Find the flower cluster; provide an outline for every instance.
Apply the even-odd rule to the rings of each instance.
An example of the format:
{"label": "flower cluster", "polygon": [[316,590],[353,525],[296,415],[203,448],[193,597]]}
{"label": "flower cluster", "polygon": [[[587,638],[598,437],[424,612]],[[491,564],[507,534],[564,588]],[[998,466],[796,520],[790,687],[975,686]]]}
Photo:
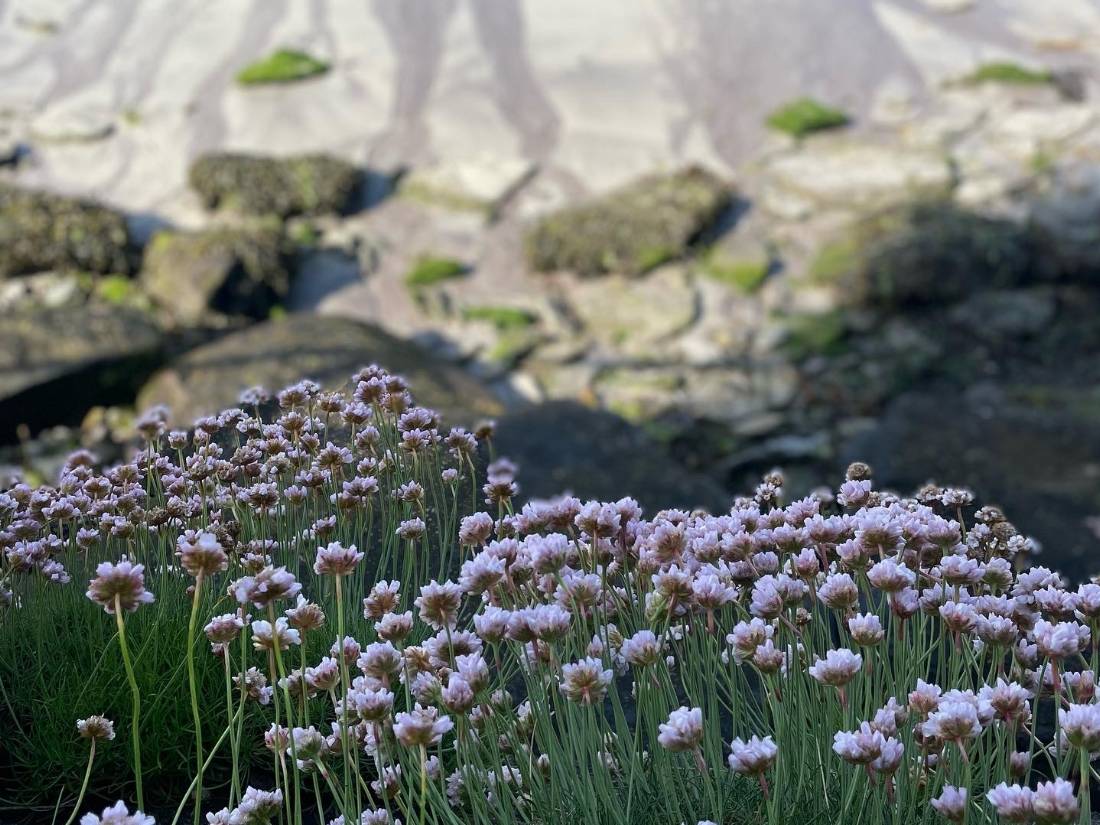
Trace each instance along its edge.
{"label": "flower cluster", "polygon": [[[303,381],[276,394],[273,420],[263,417],[261,393],[183,433],[147,421],[146,443],[130,462],[100,473],[87,454],[71,457],[56,488],[16,487],[0,495],[0,586],[13,606],[26,602],[38,577],[54,584],[97,561],[86,597],[116,617],[124,643],[123,616],[154,600],[145,588],[187,594],[192,624],[209,640],[180,654],[217,657],[219,683],[205,700],[220,702],[232,776],[225,808],[206,817],[212,825],[303,821],[303,810],[320,805],[342,823],[547,821],[572,810],[588,821],[630,823],[649,808],[661,822],[722,821],[735,796],[773,823],[797,808],[818,821],[917,821],[936,815],[949,821],[1070,822],[1088,816],[1093,753],[1100,751],[1100,706],[1096,702],[1100,584],[1070,588],[1053,570],[1029,566],[1032,546],[995,508],[976,508],[969,491],[928,486],[908,498],[875,489],[869,467],[853,465],[840,489],[784,503],[784,480],[775,472],[723,514],[664,510],[647,518],[636,501],[597,502],[568,497],[518,506],[517,468],[503,459],[484,464],[493,427],[442,432],[438,415],[415,405],[403,380],[371,366],[355,375],[346,396]],[[241,789],[240,738],[249,729],[264,730],[259,756],[275,783],[271,790]],[[111,740],[113,723],[90,716],[78,723],[81,737]],[[120,804],[87,822],[135,822]]]}

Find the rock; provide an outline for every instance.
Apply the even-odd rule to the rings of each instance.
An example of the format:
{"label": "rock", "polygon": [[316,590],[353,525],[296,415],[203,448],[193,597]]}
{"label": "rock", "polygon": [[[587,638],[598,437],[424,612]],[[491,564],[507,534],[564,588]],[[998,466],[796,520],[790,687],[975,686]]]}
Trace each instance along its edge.
{"label": "rock", "polygon": [[528,407],[509,414],[498,420],[494,443],[499,453],[518,463],[521,493],[525,499],[544,499],[568,492],[583,499],[616,500],[629,493],[650,512],[663,508],[691,508],[700,506],[722,513],[729,505],[729,499],[715,482],[704,476],[691,473],[672,459],[661,444],[654,441],[641,429],[606,411],[594,410],[574,402],[556,401]]}
{"label": "rock", "polygon": [[341,388],[355,370],[374,362],[408,378],[419,403],[439,410],[451,424],[470,424],[480,417],[498,415],[503,408],[489,390],[456,366],[444,364],[416,345],[394,337],[373,326],[346,319],[295,313],[282,320],[264,322],[240,332],[233,333],[188,352],[152,377],[137,397],[140,408],[164,402],[172,409],[174,423],[185,425],[198,417],[237,405],[240,391],[256,385],[276,391],[306,376],[329,388]]}
{"label": "rock", "polygon": [[[844,460],[866,460],[875,470],[876,485],[910,492],[931,479],[946,485],[964,485],[974,491],[980,503],[999,505],[1021,532],[1036,536],[1046,550],[1037,561],[1080,580],[1098,571],[1095,556],[1096,539],[1086,521],[1100,512],[1096,480],[1100,472],[1100,442],[1096,417],[1099,399],[1093,383],[1066,388],[1027,382],[1023,384],[997,385],[968,390],[957,387],[925,387],[908,392],[889,405],[874,429],[853,439],[845,448]],[[1078,379],[1080,374],[1067,370],[1065,376]]]}
{"label": "rock", "polygon": [[93,103],[76,102],[49,107],[31,122],[31,133],[33,137],[46,142],[67,143],[84,143],[102,140],[111,135],[115,128],[115,113],[107,107]]}
{"label": "rock", "polygon": [[527,257],[532,267],[539,271],[569,270],[583,276],[615,272],[627,275],[637,275],[682,255],[717,219],[730,203],[732,192],[722,180],[697,166],[674,173],[648,176],[583,204],[563,209],[538,220],[526,235]]}
{"label": "rock", "polygon": [[[917,194],[942,193],[950,187],[952,180],[951,171],[942,154],[933,150],[907,149],[884,145],[837,140],[821,139],[807,143],[789,153],[775,157],[766,165],[765,176],[774,185],[820,204],[853,207],[879,206],[910,198]],[[771,203],[782,202],[777,196],[772,195]]]}
{"label": "rock", "polygon": [[0,279],[45,270],[68,269],[101,273],[127,273],[131,269],[128,252],[129,234],[123,214],[91,201],[18,188],[0,182]]}
{"label": "rock", "polygon": [[976,4],[977,0],[922,0],[923,4],[928,8],[934,11],[946,14],[953,14],[965,11],[973,8]]}
{"label": "rock", "polygon": [[698,315],[698,294],[690,278],[682,267],[670,266],[659,269],[636,280],[620,275],[582,281],[565,291],[573,311],[595,339],[621,353],[629,355],[650,355],[661,343],[689,327]]}
{"label": "rock", "polygon": [[243,227],[239,228],[218,228],[194,233],[166,231],[157,233],[148,248],[140,278],[146,292],[177,324],[196,325],[211,312],[260,319],[266,318],[273,307],[288,295],[289,277],[285,264],[284,242],[278,229],[267,227]]}
{"label": "rock", "polygon": [[823,247],[811,267],[811,278],[820,283],[833,283],[848,304],[890,307],[942,303],[960,299],[974,290],[1018,286],[1041,277],[1033,233],[1011,221],[982,216],[942,201],[921,201],[871,215],[854,225],[845,236]]}
{"label": "rock", "polygon": [[526,159],[480,156],[461,160],[455,160],[417,167],[401,177],[398,189],[401,194],[431,204],[451,209],[477,211],[491,217],[532,177],[536,170],[535,165]]}
{"label": "rock", "polygon": [[1100,170],[1093,163],[1072,165],[1060,172],[1051,190],[1031,204],[1031,223],[1037,234],[1043,254],[1051,260],[1064,278],[1095,282],[1100,278]]}
{"label": "rock", "polygon": [[992,290],[980,292],[951,309],[950,316],[953,321],[966,326],[978,336],[995,340],[1000,337],[1032,336],[1042,331],[1053,319],[1057,308],[1055,295],[1049,288],[1038,288],[1026,290]]}
{"label": "rock", "polygon": [[78,299],[85,294],[78,275],[65,272],[44,272],[0,282],[0,314],[42,307],[53,308],[66,305]]}
{"label": "rock", "polygon": [[147,314],[127,307],[97,303],[43,308],[6,313],[0,328],[0,441],[13,439],[16,427],[24,423],[33,431],[55,424],[78,424],[86,410],[98,404],[122,403],[132,398],[133,393],[160,360],[162,339],[159,329]]}
{"label": "rock", "polygon": [[0,167],[16,165],[22,155],[24,148],[16,133],[12,127],[0,122]]}
{"label": "rock", "polygon": [[301,155],[281,158],[231,153],[213,153],[199,158],[189,169],[189,182],[207,208],[226,207],[243,213],[284,217],[301,214],[312,215],[328,213],[342,213],[348,210],[363,178],[361,170],[349,163],[330,155]]}

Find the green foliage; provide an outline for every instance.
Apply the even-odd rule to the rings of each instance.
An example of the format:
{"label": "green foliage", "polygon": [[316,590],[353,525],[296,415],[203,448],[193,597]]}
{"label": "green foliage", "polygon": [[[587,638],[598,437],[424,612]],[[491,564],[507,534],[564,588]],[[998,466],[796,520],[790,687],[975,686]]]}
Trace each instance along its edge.
{"label": "green foliage", "polygon": [[847,125],[850,121],[849,116],[842,111],[819,102],[811,98],[804,97],[795,100],[773,111],[768,117],[766,123],[771,128],[797,138],[801,138],[816,132],[838,128]]}
{"label": "green foliage", "polygon": [[734,288],[747,294],[755,292],[763,283],[770,271],[770,262],[765,259],[730,259],[717,252],[712,252],[703,259],[701,270],[706,277]]}
{"label": "green foliage", "polygon": [[238,73],[237,80],[241,85],[283,84],[299,81],[325,73],[330,69],[329,64],[301,51],[286,49],[281,49],[268,56],[247,66]]}
{"label": "green foliage", "polygon": [[983,64],[972,73],[964,78],[962,82],[969,85],[975,85],[989,82],[1016,85],[1042,85],[1051,83],[1053,79],[1052,73],[1045,69],[1035,69],[1011,62],[1002,61]]}
{"label": "green foliage", "polygon": [[405,282],[408,287],[415,290],[435,285],[464,276],[468,272],[468,268],[461,262],[450,258],[424,255],[418,257],[405,276]]}
{"label": "green foliage", "polygon": [[534,325],[538,319],[537,315],[525,309],[503,306],[471,306],[462,309],[462,317],[468,321],[479,321],[491,323],[498,331],[521,330],[526,329]]}

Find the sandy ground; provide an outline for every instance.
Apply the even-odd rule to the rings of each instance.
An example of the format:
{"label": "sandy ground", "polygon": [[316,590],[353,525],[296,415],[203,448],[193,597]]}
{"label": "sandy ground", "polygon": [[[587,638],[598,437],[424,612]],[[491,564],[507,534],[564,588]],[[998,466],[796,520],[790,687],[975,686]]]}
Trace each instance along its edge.
{"label": "sandy ground", "polygon": [[[183,184],[188,161],[204,151],[227,148],[278,153],[326,150],[381,167],[420,163],[537,161],[569,193],[603,189],[645,171],[696,160],[731,172],[769,145],[762,123],[771,108],[797,95],[810,94],[854,112],[862,124],[883,99],[919,106],[932,88],[986,60],[1008,58],[1039,65],[1070,65],[1092,72],[1100,54],[1100,0],[671,0],[124,0],[0,0],[0,120],[34,148],[18,175],[27,183],[98,196],[130,210],[185,224],[200,220]],[[239,68],[281,46],[301,48],[332,62],[334,70],[319,79],[281,88],[242,89],[233,82]],[[952,5],[969,6],[956,14],[939,10]]]}

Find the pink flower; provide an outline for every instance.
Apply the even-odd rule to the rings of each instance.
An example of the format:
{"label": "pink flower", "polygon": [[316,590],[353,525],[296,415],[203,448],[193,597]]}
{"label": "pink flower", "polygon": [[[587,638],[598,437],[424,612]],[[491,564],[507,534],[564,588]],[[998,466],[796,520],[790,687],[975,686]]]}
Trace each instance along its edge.
{"label": "pink flower", "polygon": [[438,709],[417,704],[411,712],[397,713],[392,731],[399,742],[407,747],[429,747],[439,744],[443,736],[453,728],[453,724],[448,716],[439,716]]}
{"label": "pink flower", "polygon": [[666,722],[659,725],[658,743],[667,750],[675,752],[690,751],[696,749],[702,740],[703,734],[702,708],[689,708],[682,706],[671,712]]}
{"label": "pink flower", "polygon": [[844,648],[827,651],[825,658],[818,658],[809,669],[810,675],[820,683],[837,687],[842,687],[848,684],[859,672],[863,663],[862,656]]}
{"label": "pink flower", "polygon": [[1076,821],[1079,811],[1079,804],[1072,784],[1065,779],[1057,778],[1052,781],[1040,783],[1035,789],[1032,799],[1032,808],[1036,819],[1044,825],[1051,824],[1067,824]]}
{"label": "pink flower", "polygon": [[144,589],[144,566],[140,564],[135,565],[127,559],[123,559],[116,564],[101,562],[96,569],[96,577],[91,580],[85,596],[101,606],[107,613],[114,614],[116,598],[123,611],[134,612],[140,605],[151,603],[155,600],[154,595]]}
{"label": "pink flower", "polygon": [[996,810],[999,817],[1006,822],[1015,823],[1029,823],[1032,818],[1033,791],[1026,786],[1010,785],[1003,782],[987,792],[987,798]]}
{"label": "pink flower", "polygon": [[931,801],[932,807],[939,813],[951,822],[961,822],[965,819],[968,802],[968,789],[949,785],[945,785],[939,797]]}
{"label": "pink flower", "polygon": [[768,736],[762,739],[753,735],[747,742],[737,737],[731,743],[731,753],[728,759],[728,764],[734,772],[749,776],[755,776],[763,773],[771,768],[777,757],[777,747],[772,738]]}
{"label": "pink flower", "polygon": [[122,801],[118,801],[115,805],[105,809],[100,817],[90,813],[84,815],[80,821],[80,825],[155,825],[155,819],[137,810],[131,815]]}
{"label": "pink flower", "polygon": [[613,678],[612,671],[603,667],[602,661],[590,657],[571,664],[565,664],[562,668],[562,677],[558,688],[569,700],[583,704],[594,704],[602,701]]}
{"label": "pink flower", "polygon": [[344,576],[350,574],[364,557],[364,553],[357,551],[356,545],[350,545],[346,548],[339,542],[330,542],[326,547],[318,547],[316,557],[313,567],[315,573],[322,575]]}

